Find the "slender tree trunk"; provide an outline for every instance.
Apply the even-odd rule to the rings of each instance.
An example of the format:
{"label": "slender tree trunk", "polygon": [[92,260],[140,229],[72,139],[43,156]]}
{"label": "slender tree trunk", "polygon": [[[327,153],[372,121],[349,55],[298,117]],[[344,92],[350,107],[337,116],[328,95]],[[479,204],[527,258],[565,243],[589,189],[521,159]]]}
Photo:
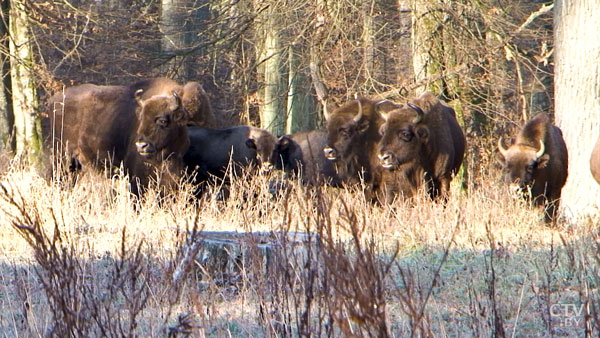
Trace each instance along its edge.
{"label": "slender tree trunk", "polygon": [[375,3],[373,0],[363,0],[362,8],[363,7],[362,13],[363,19],[362,43],[363,53],[363,60],[364,70],[367,88],[361,88],[366,91],[371,90],[374,81],[372,80],[377,79],[375,60],[375,50],[374,21],[373,15]]}
{"label": "slender tree trunk", "polygon": [[555,55],[555,99],[556,121],[561,128],[569,151],[569,177],[562,195],[562,205],[566,214],[580,217],[597,211],[600,204],[600,187],[593,179],[590,171],[589,160],[595,141],[600,133],[600,41],[597,29],[591,29],[590,24],[600,22],[600,4],[598,0],[556,0],[554,9]]}
{"label": "slender tree trunk", "polygon": [[259,62],[264,61],[258,71],[264,80],[264,86],[262,90],[263,98],[263,105],[259,108],[260,120],[260,126],[277,136],[285,133],[286,119],[286,112],[287,78],[283,75],[286,73],[284,65],[285,59],[282,52],[281,29],[279,22],[281,16],[277,11],[277,5],[271,2],[271,6],[263,12],[261,23],[262,27],[258,29],[263,35],[264,46],[260,54]]}
{"label": "slender tree trunk", "polygon": [[9,30],[11,37],[10,41],[12,97],[12,105],[15,119],[14,124],[16,139],[16,152],[17,156],[27,155],[31,163],[37,163],[42,150],[41,127],[37,114],[39,106],[39,100],[36,91],[34,63],[31,34],[27,13],[21,1],[11,1]]}
{"label": "slender tree trunk", "polygon": [[288,84],[287,111],[286,134],[307,130],[314,129],[316,118],[316,107],[313,96],[311,94],[311,84],[305,67],[301,57],[301,48],[298,46],[290,46],[288,57],[288,75],[289,79]]}
{"label": "slender tree trunk", "polygon": [[[1,74],[0,85],[0,151],[10,151],[14,150],[14,144],[12,134],[13,130],[14,118],[12,110],[10,91],[11,84],[10,77],[10,62],[9,55],[4,53],[0,53],[0,70]],[[0,36],[1,50],[5,51],[9,50],[9,37],[8,33],[9,14],[9,1],[2,1],[0,5]]]}
{"label": "slender tree trunk", "polygon": [[318,104],[315,103],[315,112],[316,114],[314,122],[315,128],[324,125],[328,112],[328,102],[329,96],[327,87],[323,80],[321,69],[322,60],[321,56],[322,52],[321,51],[323,43],[327,35],[326,27],[328,22],[327,5],[326,0],[315,0],[316,12],[316,21],[312,35],[309,53],[310,53],[309,68],[311,82]]}
{"label": "slender tree trunk", "polygon": [[[414,77],[416,82],[439,72],[441,67],[440,62],[431,56],[438,54],[440,39],[435,36],[435,30],[438,24],[432,13],[436,11],[431,11],[432,7],[436,5],[439,1],[425,0],[412,0],[411,8],[412,12],[412,53]],[[417,94],[430,90],[438,94],[443,93],[443,88],[439,80],[417,89],[416,90]]]}

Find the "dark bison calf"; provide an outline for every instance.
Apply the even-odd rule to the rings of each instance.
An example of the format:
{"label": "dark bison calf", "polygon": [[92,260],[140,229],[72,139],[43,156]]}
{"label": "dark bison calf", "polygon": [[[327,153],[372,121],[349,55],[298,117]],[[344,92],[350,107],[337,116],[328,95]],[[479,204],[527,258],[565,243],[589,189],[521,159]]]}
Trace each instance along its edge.
{"label": "dark bison calf", "polygon": [[528,198],[532,198],[535,205],[544,205],[546,223],[555,222],[562,189],[566,181],[568,173],[568,152],[560,129],[552,124],[549,115],[542,113],[527,122],[518,134],[514,143],[508,148],[503,148],[502,139],[497,140],[500,154],[500,159],[503,164],[504,181],[510,185],[512,190],[520,193]]}
{"label": "dark bison calf", "polygon": [[304,184],[311,185],[316,185],[329,184],[335,186],[341,185],[340,179],[337,174],[334,163],[326,158],[323,150],[327,145],[327,131],[323,130],[313,130],[282,136],[276,143],[271,160],[275,168],[281,170],[292,173],[301,179]]}
{"label": "dark bison calf", "polygon": [[247,126],[238,126],[226,129],[209,129],[197,127],[189,127],[188,131],[190,142],[190,146],[183,159],[189,173],[195,172],[195,179],[197,183],[205,181],[213,177],[224,178],[230,165],[234,175],[240,175],[243,168],[263,166],[269,166],[276,140],[274,136],[266,130]]}
{"label": "dark bison calf", "polygon": [[385,121],[380,130],[382,138],[379,144],[379,152],[378,156],[380,164],[383,168],[381,186],[387,203],[391,203],[399,194],[407,198],[414,195],[418,188],[425,184],[428,192],[433,200],[439,196],[447,198],[452,178],[457,172],[462,163],[465,149],[465,137],[455,117],[454,110],[431,93],[428,92],[406,104],[378,104],[378,110]]}

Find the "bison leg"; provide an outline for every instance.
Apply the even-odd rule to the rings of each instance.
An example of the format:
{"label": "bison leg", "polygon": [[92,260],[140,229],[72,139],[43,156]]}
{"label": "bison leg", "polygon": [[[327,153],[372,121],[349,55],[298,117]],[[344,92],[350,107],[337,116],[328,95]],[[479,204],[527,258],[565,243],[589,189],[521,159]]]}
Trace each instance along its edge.
{"label": "bison leg", "polygon": [[448,200],[450,189],[451,176],[444,176],[437,180],[432,180],[429,190],[431,198],[434,200],[441,198],[444,203]]}
{"label": "bison leg", "polygon": [[545,224],[550,225],[556,225],[557,218],[557,214],[560,203],[560,195],[556,196],[552,195],[544,199],[544,220]]}

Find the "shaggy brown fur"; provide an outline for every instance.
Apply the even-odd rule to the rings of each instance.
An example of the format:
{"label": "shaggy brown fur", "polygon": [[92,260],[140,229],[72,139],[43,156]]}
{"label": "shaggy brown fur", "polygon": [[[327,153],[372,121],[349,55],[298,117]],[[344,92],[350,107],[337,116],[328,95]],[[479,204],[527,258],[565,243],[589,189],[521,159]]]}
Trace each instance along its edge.
{"label": "shaggy brown fur", "polygon": [[[560,129],[552,125],[549,115],[542,113],[527,122],[518,134],[514,143],[506,150],[499,139],[500,160],[503,164],[504,179],[515,191],[519,191],[527,197],[533,198],[535,205],[545,205],[545,219],[546,223],[555,222],[562,188],[566,181],[568,173],[568,152]],[[530,189],[531,194],[527,194]]]}
{"label": "shaggy brown fur", "polygon": [[160,95],[171,95],[174,91],[182,98],[183,106],[188,112],[190,116],[189,124],[208,128],[212,128],[216,127],[216,122],[213,110],[208,96],[199,82],[189,82],[182,86],[173,80],[165,78],[152,78],[135,83],[131,86],[134,93],[139,89],[143,90],[142,100],[145,100],[153,96]]}
{"label": "shaggy brown fur", "polygon": [[382,188],[387,203],[391,203],[400,194],[406,198],[413,196],[419,187],[425,185],[432,199],[442,196],[444,198],[448,197],[450,182],[462,163],[465,149],[465,137],[455,117],[454,110],[431,93],[427,92],[406,104],[378,104],[378,109],[385,121],[380,130],[382,138],[379,144],[379,164],[385,169],[382,174]]}

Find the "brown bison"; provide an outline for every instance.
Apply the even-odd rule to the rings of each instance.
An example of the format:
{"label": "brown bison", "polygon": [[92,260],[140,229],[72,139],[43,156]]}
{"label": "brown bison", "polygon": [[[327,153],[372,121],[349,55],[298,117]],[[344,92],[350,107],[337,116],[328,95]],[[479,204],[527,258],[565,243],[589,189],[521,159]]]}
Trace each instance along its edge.
{"label": "brown bison", "polygon": [[263,129],[246,126],[239,126],[226,129],[208,129],[194,126],[188,128],[190,146],[183,159],[189,173],[196,174],[195,181],[199,183],[207,180],[212,177],[223,178],[227,175],[228,168],[231,162],[234,175],[240,175],[243,168],[263,166],[270,170],[270,160],[275,145],[276,139],[271,133]]}
{"label": "brown bison", "polygon": [[154,179],[159,186],[169,189],[176,185],[184,172],[183,157],[190,144],[187,131],[190,118],[187,111],[183,106],[182,100],[175,91],[170,95],[155,95],[145,100],[142,98],[143,90],[139,89],[136,93],[136,98],[138,102],[137,121],[132,125],[136,128],[131,130],[133,138],[129,141],[124,162],[124,167],[129,174],[133,192],[139,195],[139,189],[147,186],[150,179]]}
{"label": "brown bison", "polygon": [[271,160],[275,168],[281,170],[292,173],[300,178],[304,184],[313,185],[329,184],[335,186],[340,185],[340,180],[338,176],[333,162],[328,160],[325,156],[323,150],[327,145],[327,139],[328,133],[324,130],[315,130],[311,131],[306,131],[280,137],[275,146]]}
{"label": "brown bison", "polygon": [[183,107],[189,112],[190,116],[189,124],[208,128],[212,128],[216,126],[216,120],[208,96],[201,85],[197,82],[187,82],[183,87],[173,80],[165,78],[154,78],[143,80],[132,85],[132,91],[135,92],[140,89],[144,91],[141,97],[144,100],[157,95],[169,94],[176,92],[182,99]]}
{"label": "brown bison", "polygon": [[363,180],[369,186],[373,186],[377,183],[379,167],[377,157],[376,148],[380,138],[379,127],[383,121],[381,117],[376,111],[376,102],[365,98],[361,98],[347,103],[333,111],[331,115],[327,117],[327,130],[328,136],[327,145],[323,150],[325,157],[334,163],[340,179],[344,183],[357,183]]}
{"label": "brown bison", "polygon": [[[42,124],[47,146],[52,148],[56,159],[61,159],[63,154],[67,155],[69,169],[74,172],[86,166],[98,169],[111,168],[124,163],[133,183],[139,180],[142,185],[148,184],[148,174],[160,161],[167,160],[164,164],[177,176],[183,167],[182,156],[187,148],[187,130],[184,125],[191,123],[202,123],[204,116],[212,116],[211,106],[194,104],[199,109],[193,110],[186,109],[180,93],[188,97],[188,101],[193,101],[190,94],[186,94],[174,81],[166,79],[153,79],[139,82],[131,86],[101,86],[86,84],[68,88],[62,93],[54,95],[48,102],[48,113]],[[195,99],[196,103],[208,99],[204,96]],[[200,93],[194,83],[191,90]],[[137,184],[133,184],[132,191],[137,192]],[[164,183],[166,178],[162,177],[158,180]]]}
{"label": "brown bison", "polygon": [[568,171],[568,152],[560,129],[552,124],[548,115],[542,112],[527,122],[518,134],[514,143],[509,148],[504,148],[501,137],[498,141],[499,156],[503,165],[504,181],[510,185],[512,190],[524,194],[527,198],[532,198],[535,205],[544,205],[546,223],[555,222],[562,188],[566,182]]}
{"label": "brown bison", "polygon": [[599,137],[593,150],[591,155],[590,162],[590,166],[591,172],[596,181],[600,184],[600,137]]}
{"label": "brown bison", "polygon": [[465,149],[465,137],[456,119],[454,110],[431,93],[427,92],[406,104],[378,104],[378,110],[385,121],[380,130],[382,137],[379,143],[378,163],[385,169],[382,173],[381,185],[386,201],[390,204],[399,194],[406,198],[412,197],[419,188],[424,184],[432,200],[441,195],[444,199],[448,196],[451,180],[458,170],[462,163]]}

